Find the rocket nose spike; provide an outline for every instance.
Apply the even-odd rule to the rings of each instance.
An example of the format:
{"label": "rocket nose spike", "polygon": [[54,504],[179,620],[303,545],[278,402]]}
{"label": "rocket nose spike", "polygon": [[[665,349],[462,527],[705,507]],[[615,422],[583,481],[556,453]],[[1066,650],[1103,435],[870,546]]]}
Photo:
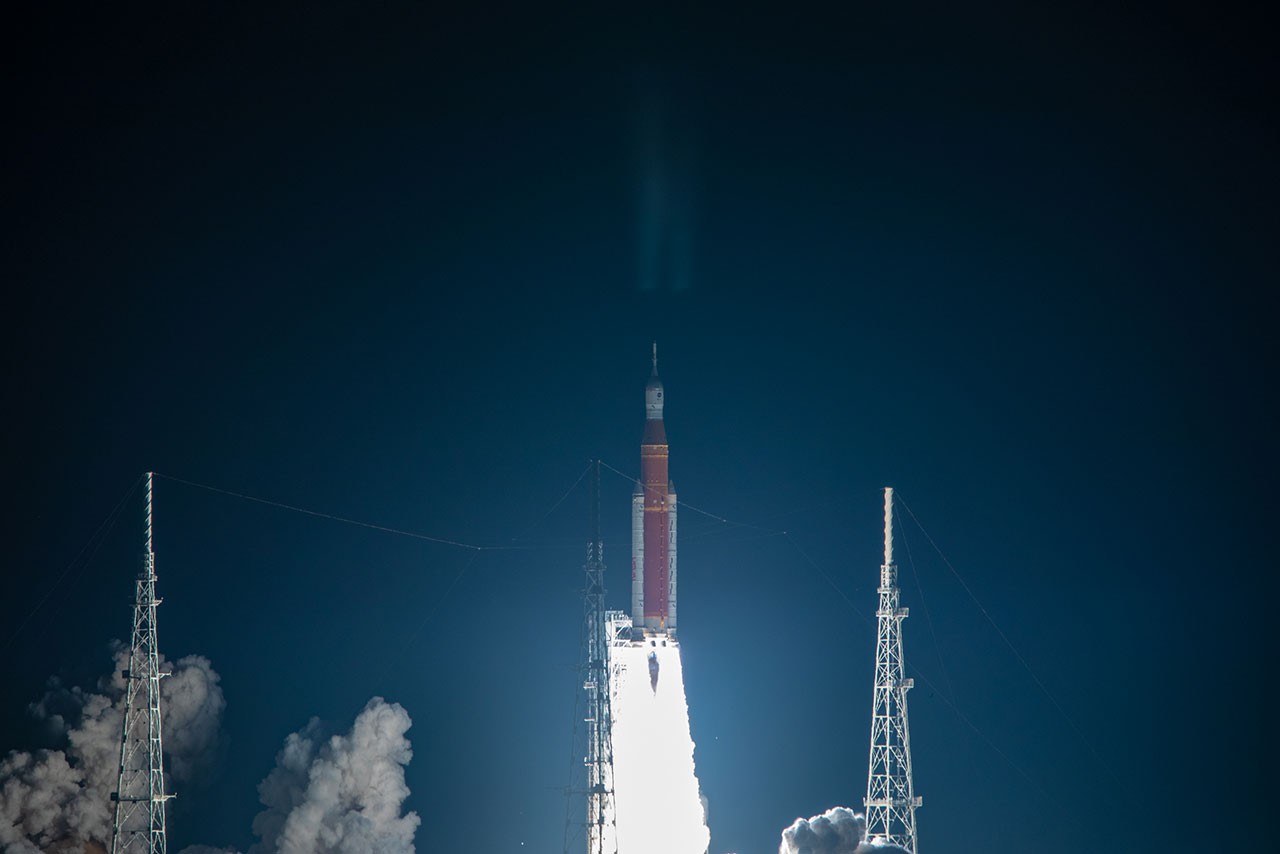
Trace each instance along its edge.
{"label": "rocket nose spike", "polygon": [[657,349],[656,340],[652,344],[652,376],[658,376],[657,363]]}

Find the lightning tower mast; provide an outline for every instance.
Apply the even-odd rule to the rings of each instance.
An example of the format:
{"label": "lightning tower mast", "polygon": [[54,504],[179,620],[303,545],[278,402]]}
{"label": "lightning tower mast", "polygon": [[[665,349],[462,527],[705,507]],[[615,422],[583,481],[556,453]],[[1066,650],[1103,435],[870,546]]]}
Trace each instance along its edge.
{"label": "lightning tower mast", "polygon": [[913,686],[913,680],[904,676],[902,645],[902,620],[908,616],[908,609],[899,605],[900,593],[897,583],[897,568],[893,560],[892,523],[893,489],[884,489],[884,563],[881,568],[877,617],[877,642],[868,781],[865,801],[868,839],[897,845],[918,854],[915,810],[923,802],[915,793],[912,778],[906,692]]}
{"label": "lightning tower mast", "polygon": [[617,854],[616,816],[615,812],[609,648],[610,644],[610,625],[605,606],[603,547],[600,530],[599,495],[599,460],[592,465],[590,485],[590,539],[588,543],[583,604],[582,697],[585,702],[586,748],[584,760],[586,803],[586,854]]}
{"label": "lightning tower mast", "polygon": [[142,569],[137,579],[130,659],[124,675],[126,682],[126,702],[122,730],[118,786],[111,796],[115,804],[111,853],[142,852],[148,854],[167,854],[165,803],[172,795],[165,793],[160,698],[160,679],[169,674],[160,672],[156,627],[156,612],[161,600],[155,596],[155,564],[152,546],[152,514],[153,472],[146,473],[145,517],[145,550]]}

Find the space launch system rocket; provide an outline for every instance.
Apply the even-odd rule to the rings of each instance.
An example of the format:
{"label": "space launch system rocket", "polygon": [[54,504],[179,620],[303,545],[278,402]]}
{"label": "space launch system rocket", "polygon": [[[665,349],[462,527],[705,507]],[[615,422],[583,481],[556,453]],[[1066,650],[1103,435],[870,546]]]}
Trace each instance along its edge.
{"label": "space launch system rocket", "polygon": [[646,421],[641,447],[641,475],[632,497],[632,585],[631,615],[634,628],[665,633],[674,637],[677,623],[677,496],[668,471],[669,452],[663,419],[664,391],[657,369],[657,343],[653,347],[653,369],[645,390]]}

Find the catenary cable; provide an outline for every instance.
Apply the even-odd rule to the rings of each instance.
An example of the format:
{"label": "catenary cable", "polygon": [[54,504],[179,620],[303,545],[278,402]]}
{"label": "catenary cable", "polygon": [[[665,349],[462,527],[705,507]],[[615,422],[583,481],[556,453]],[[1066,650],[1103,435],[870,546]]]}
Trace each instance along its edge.
{"label": "catenary cable", "polygon": [[[756,524],[741,522],[736,522],[697,507],[681,500],[678,505],[682,509],[688,509],[707,517],[730,526],[752,528],[776,535],[781,535],[786,533],[785,531],[770,529]],[[639,484],[641,488],[646,490],[650,489],[638,479],[619,470],[600,460],[601,467],[623,478],[629,482]]]}
{"label": "catenary cable", "polygon": [[123,508],[143,478],[139,475],[126,491],[124,495],[60,574],[54,582],[26,616],[19,623],[13,632],[0,648],[6,650],[22,632],[30,621],[49,599],[62,582],[85,554],[92,547],[91,551],[76,573],[76,579],[91,564],[106,537],[118,519]]}
{"label": "catenary cable", "polygon": [[1098,763],[1111,777],[1132,803],[1133,797],[1119,776],[1107,762],[1053,694],[1035,673],[1026,659],[1007,636],[931,536],[899,494],[897,500],[907,512],[950,571],[992,627],[1041,691],[1071,728],[1081,743],[1085,745]]}
{"label": "catenary cable", "polygon": [[956,698],[954,687],[942,656],[942,652],[927,603],[922,585],[913,558],[908,537],[904,535],[900,538],[907,553],[909,566],[916,586],[925,620],[938,660],[940,668],[951,698]]}
{"label": "catenary cable", "polygon": [[477,551],[527,551],[536,548],[531,546],[497,545],[479,545],[443,538],[362,521],[249,495],[157,472],[156,476],[193,487],[302,514],[387,533],[445,545]]}
{"label": "catenary cable", "polygon": [[[962,712],[958,706],[950,699],[904,655],[903,661],[934,693],[953,714],[1041,795],[1046,801],[1071,819],[1082,831],[1087,830],[1074,811],[1068,809],[1024,770],[988,736]],[[820,566],[787,534],[787,538],[797,550],[819,574],[840,596],[844,601],[865,623],[874,628],[875,624],[850,598]]]}
{"label": "catenary cable", "polygon": [[545,514],[521,533],[512,539],[516,541],[524,539],[532,531],[548,519],[560,506],[577,488],[591,469],[593,460],[583,470],[575,481],[566,491],[551,507]]}

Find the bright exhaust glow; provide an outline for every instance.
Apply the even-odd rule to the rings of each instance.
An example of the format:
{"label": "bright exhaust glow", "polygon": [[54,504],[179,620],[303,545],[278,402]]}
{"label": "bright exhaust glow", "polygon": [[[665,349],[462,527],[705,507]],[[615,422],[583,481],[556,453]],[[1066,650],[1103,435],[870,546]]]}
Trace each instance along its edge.
{"label": "bright exhaust glow", "polygon": [[[705,854],[709,846],[709,835],[696,777],[679,648],[674,640],[647,638],[642,645],[611,646],[614,774],[618,854]],[[652,686],[650,654],[657,656],[657,687]]]}

